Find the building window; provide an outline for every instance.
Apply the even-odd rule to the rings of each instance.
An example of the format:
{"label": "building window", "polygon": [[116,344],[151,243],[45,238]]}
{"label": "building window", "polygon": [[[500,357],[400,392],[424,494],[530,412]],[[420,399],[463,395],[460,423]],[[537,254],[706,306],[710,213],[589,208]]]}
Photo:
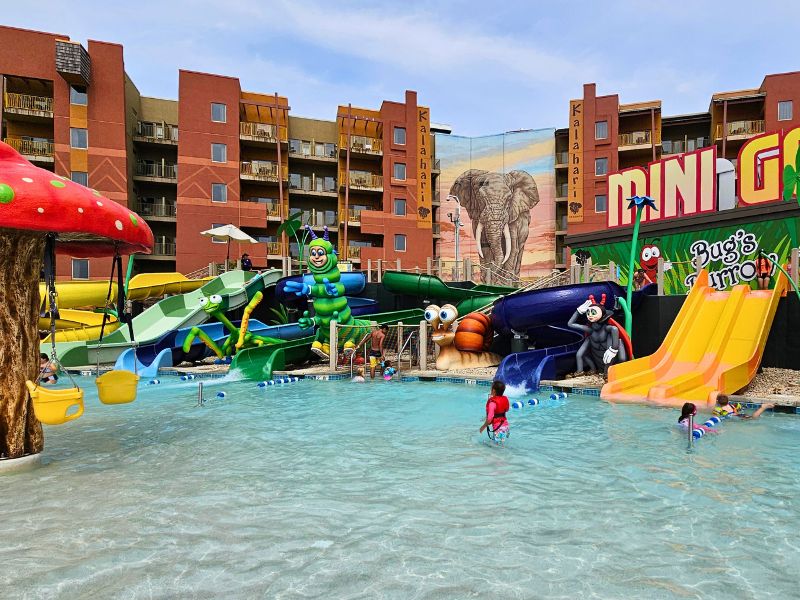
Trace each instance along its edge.
{"label": "building window", "polygon": [[[212,243],[220,244],[224,244],[227,243],[227,239],[213,236],[211,238]],[[224,226],[226,224],[222,223],[213,223],[211,228],[213,229]]]}
{"label": "building window", "polygon": [[89,279],[89,259],[72,259],[72,279]]}
{"label": "building window", "polygon": [[227,162],[227,147],[225,144],[211,143],[212,155],[212,162],[223,163]]}
{"label": "building window", "polygon": [[88,98],[86,88],[82,86],[70,86],[70,103],[76,105],[88,105]]}
{"label": "building window", "polygon": [[211,103],[211,118],[212,122],[226,123],[226,105],[221,103]]}
{"label": "building window", "polygon": [[301,140],[297,139],[289,139],[288,142],[289,148],[289,152],[295,154],[300,152]]}
{"label": "building window", "polygon": [[406,216],[406,199],[394,199],[394,214],[398,216]]}
{"label": "building window", "polygon": [[227,202],[227,185],[222,183],[212,183],[211,194],[211,198],[212,202],[218,202],[222,203]]}
{"label": "building window", "polygon": [[406,180],[406,163],[394,163],[393,168],[393,178],[396,180]]}
{"label": "building window", "polygon": [[607,212],[607,195],[595,195],[595,213],[603,213]]}
{"label": "building window", "polygon": [[793,117],[793,104],[791,100],[787,101],[778,101],[778,121],[791,120]]}
{"label": "building window", "polygon": [[393,132],[393,138],[394,144],[401,145],[406,145],[406,129],[402,127],[394,127]]}
{"label": "building window", "polygon": [[607,175],[608,171],[608,158],[596,158],[595,161],[595,175],[599,176],[603,175]]}
{"label": "building window", "polygon": [[402,252],[406,251],[406,234],[394,234],[394,247],[395,251]]}
{"label": "building window", "polygon": [[595,123],[595,140],[601,140],[608,138],[608,121],[599,121]]}
{"label": "building window", "polygon": [[78,149],[84,149],[88,148],[88,133],[87,129],[83,128],[71,128],[70,133],[71,147]]}
{"label": "building window", "polygon": [[76,183],[88,187],[88,172],[71,171],[71,180]]}

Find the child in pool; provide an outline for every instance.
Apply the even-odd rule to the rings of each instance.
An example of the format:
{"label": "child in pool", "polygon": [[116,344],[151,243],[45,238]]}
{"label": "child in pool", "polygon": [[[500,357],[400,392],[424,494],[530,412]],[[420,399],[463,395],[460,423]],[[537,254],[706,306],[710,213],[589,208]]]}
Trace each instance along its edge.
{"label": "child in pool", "polygon": [[383,372],[384,379],[388,381],[392,379],[394,374],[396,373],[396,370],[391,366],[391,362],[387,359],[383,364],[384,369]]}
{"label": "child in pool", "polygon": [[359,366],[356,370],[356,375],[352,378],[352,382],[359,383],[364,383],[365,381],[364,372],[364,368]]}
{"label": "child in pool", "polygon": [[489,437],[499,444],[502,444],[507,438],[509,434],[509,424],[506,418],[506,413],[509,409],[509,399],[504,395],[505,389],[505,385],[502,381],[496,380],[492,384],[491,391],[486,406],[486,418],[479,430],[479,433],[483,433],[483,431],[489,429]]}
{"label": "child in pool", "polygon": [[774,404],[768,403],[763,404],[751,415],[745,414],[741,412],[742,408],[740,404],[731,404],[728,396],[724,394],[718,394],[716,406],[713,412],[715,416],[723,417],[735,416],[744,419],[757,419],[768,409],[774,408]]}
{"label": "child in pool", "polygon": [[57,369],[49,359],[48,355],[44,353],[40,353],[40,368],[41,372],[40,379],[40,383],[45,384],[55,384],[58,380]]}
{"label": "child in pool", "polygon": [[[681,415],[678,420],[678,425],[684,429],[688,429],[689,423],[689,415],[693,416],[697,414],[696,406],[692,403],[686,402],[682,408]],[[717,433],[717,429],[710,428],[702,424],[693,423],[693,430],[701,430],[707,433]]]}

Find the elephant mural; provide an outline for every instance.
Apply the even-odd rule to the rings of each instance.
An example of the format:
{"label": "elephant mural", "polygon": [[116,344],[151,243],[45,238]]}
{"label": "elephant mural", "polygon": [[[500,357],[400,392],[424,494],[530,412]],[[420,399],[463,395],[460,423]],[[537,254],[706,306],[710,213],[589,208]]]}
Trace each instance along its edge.
{"label": "elephant mural", "polygon": [[484,278],[487,268],[509,272],[519,277],[524,247],[528,237],[531,217],[530,210],[539,203],[538,189],[532,176],[525,171],[515,170],[505,174],[476,169],[470,169],[459,175],[451,186],[449,194],[457,198],[470,217]]}

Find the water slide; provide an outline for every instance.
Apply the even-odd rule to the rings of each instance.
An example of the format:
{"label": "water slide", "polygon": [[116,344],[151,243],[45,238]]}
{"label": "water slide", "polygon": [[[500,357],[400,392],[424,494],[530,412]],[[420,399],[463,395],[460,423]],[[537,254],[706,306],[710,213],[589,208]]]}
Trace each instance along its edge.
{"label": "water slide", "polygon": [[[200,297],[218,294],[226,298],[229,310],[244,306],[256,292],[263,290],[266,286],[276,283],[280,277],[280,270],[271,270],[260,274],[235,270],[223,274],[211,280],[200,288],[188,293],[169,297],[160,301],[133,319],[133,326],[136,343],[143,346],[156,343],[160,338],[170,331],[203,323],[210,317],[199,304]],[[69,367],[100,363],[114,363],[120,354],[133,345],[130,339],[128,327],[122,327],[103,339],[102,343],[80,342],[59,344],[58,353],[62,365]]]}
{"label": "water slide", "polygon": [[[308,336],[298,339],[285,341],[268,346],[243,350],[236,354],[232,361],[230,369],[230,373],[240,373],[243,377],[253,380],[270,380],[274,371],[283,370],[289,365],[302,363],[315,356],[310,350],[314,337]],[[379,323],[391,323],[404,322],[416,324],[424,318],[424,312],[419,309],[407,310],[383,313],[371,316],[370,320]]]}
{"label": "water slide", "polygon": [[469,287],[460,287],[446,284],[437,276],[396,271],[387,271],[382,278],[382,284],[390,292],[418,297],[429,301],[458,302],[457,308],[461,316],[491,304],[504,295],[513,291],[517,288],[486,285],[476,285],[471,282],[466,282]]}
{"label": "water slide", "polygon": [[717,393],[733,394],[748,384],[756,373],[759,366],[780,297],[786,293],[788,282],[783,273],[778,276],[773,290],[756,291],[745,285],[734,286],[730,291],[718,291],[708,286],[708,273],[704,270],[700,274],[662,344],[654,354],[614,366],[610,369],[608,382],[602,389],[601,398],[608,401],[646,403],[679,408],[686,401],[708,409],[715,403]]}
{"label": "water slide", "polygon": [[[69,342],[99,339],[104,313],[85,310],[67,309],[59,309],[59,317],[56,321],[56,327],[55,342]],[[116,330],[120,325],[116,318],[110,315],[106,319],[105,332],[110,333]],[[51,326],[50,317],[39,317],[39,329],[43,331],[49,331]],[[47,342],[51,341],[49,333],[43,341]]]}
{"label": "water slide", "polygon": [[[527,392],[537,391],[541,379],[556,379],[575,368],[575,354],[583,342],[583,333],[567,328],[567,323],[577,307],[593,295],[598,303],[606,295],[606,307],[613,309],[618,298],[625,297],[625,289],[614,282],[595,282],[589,283],[540,289],[508,295],[496,301],[492,311],[492,321],[495,332],[504,335],[526,335],[534,347],[526,351],[513,353],[505,357],[497,369],[496,377],[512,387],[524,387]],[[640,300],[642,292],[635,292],[631,303],[636,306]]]}

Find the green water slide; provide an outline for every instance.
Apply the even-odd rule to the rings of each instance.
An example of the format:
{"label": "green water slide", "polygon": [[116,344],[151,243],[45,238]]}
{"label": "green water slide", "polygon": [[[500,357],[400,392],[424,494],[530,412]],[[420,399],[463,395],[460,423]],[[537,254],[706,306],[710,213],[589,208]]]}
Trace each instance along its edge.
{"label": "green water slide", "polygon": [[484,285],[475,285],[471,287],[456,287],[448,285],[436,276],[395,271],[388,271],[383,274],[382,282],[384,287],[390,292],[418,297],[432,301],[434,299],[446,302],[458,302],[457,309],[461,315],[477,310],[491,304],[500,297],[517,289],[512,287]]}
{"label": "green water slide", "polygon": [[[199,303],[200,298],[217,294],[226,298],[229,310],[241,307],[248,303],[258,291],[276,283],[281,276],[281,270],[273,269],[260,274],[238,270],[227,272],[213,279],[195,291],[165,298],[135,317],[132,322],[136,343],[141,344],[155,343],[163,336],[175,330],[204,323],[209,317]],[[128,327],[124,326],[103,338],[102,343],[92,342],[77,342],[57,344],[57,351],[61,364],[66,367],[70,367],[94,364],[98,361],[104,364],[113,363],[121,353],[132,346]]]}
{"label": "green water slide", "polygon": [[[242,350],[235,355],[232,361],[230,369],[230,373],[238,373],[246,379],[262,381],[271,379],[274,371],[285,370],[288,366],[301,364],[310,358],[316,356],[311,351],[311,345],[314,340],[313,336],[293,340],[286,340],[272,345]],[[407,310],[383,313],[364,317],[379,324],[407,323],[412,326],[417,325],[424,317],[424,312],[420,309]]]}

